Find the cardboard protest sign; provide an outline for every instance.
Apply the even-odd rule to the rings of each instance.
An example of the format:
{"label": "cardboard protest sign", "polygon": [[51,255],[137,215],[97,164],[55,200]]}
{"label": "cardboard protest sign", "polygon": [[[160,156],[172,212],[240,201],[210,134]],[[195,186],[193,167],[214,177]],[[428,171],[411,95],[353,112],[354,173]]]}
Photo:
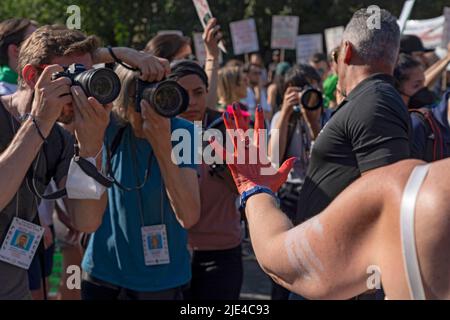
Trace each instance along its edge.
{"label": "cardboard protest sign", "polygon": [[[203,28],[205,28],[208,22],[213,16],[212,14],[208,3],[207,0],[192,0],[195,7]],[[226,49],[223,43],[223,41],[222,40],[219,44],[219,48],[225,53],[227,53]]]}
{"label": "cardboard protest sign", "polygon": [[230,23],[230,28],[232,39],[234,54],[237,55],[249,53],[259,51],[259,46],[257,33],[256,28],[255,19],[247,19]]}
{"label": "cardboard protest sign", "polygon": [[295,49],[298,32],[299,22],[299,17],[295,16],[272,16],[272,21],[271,49]]}
{"label": "cardboard protest sign", "polygon": [[325,38],[327,50],[328,55],[335,48],[339,46],[342,40],[343,35],[345,27],[341,26],[337,26],[339,27],[336,27],[325,29]]}
{"label": "cardboard protest sign", "polygon": [[444,34],[444,27],[445,17],[441,16],[436,18],[421,20],[408,20],[405,27],[404,34],[412,34],[417,36],[422,39],[423,45],[427,48],[435,48],[442,45],[442,41]]}
{"label": "cardboard protest sign", "polygon": [[313,54],[318,53],[323,53],[323,38],[322,34],[318,33],[319,34],[309,34],[301,35],[297,37],[297,63],[307,63]]}

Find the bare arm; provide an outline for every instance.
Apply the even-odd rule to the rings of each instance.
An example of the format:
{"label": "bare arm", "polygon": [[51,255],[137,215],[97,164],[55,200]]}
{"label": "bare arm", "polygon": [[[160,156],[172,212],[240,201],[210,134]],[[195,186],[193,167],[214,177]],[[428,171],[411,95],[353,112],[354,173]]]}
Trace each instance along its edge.
{"label": "bare arm", "polygon": [[207,106],[210,108],[215,108],[218,100],[217,91],[218,80],[219,58],[220,50],[218,46],[219,41],[224,37],[220,31],[220,27],[217,23],[217,18],[212,18],[208,23],[203,34],[203,38],[205,42],[206,56],[205,71],[208,77],[209,85],[207,99]]}
{"label": "bare arm", "polygon": [[433,86],[439,77],[445,70],[447,66],[450,62],[450,43],[448,46],[448,51],[449,49],[447,56],[440,60],[439,60],[430,67],[425,71],[425,87],[429,87]]}
{"label": "bare arm", "polygon": [[[366,291],[367,269],[371,264],[377,264],[377,253],[374,240],[378,232],[377,223],[380,210],[378,196],[365,196],[375,183],[375,179],[367,179],[356,183],[346,190],[325,210],[321,214],[294,228],[286,216],[276,208],[273,198],[265,194],[261,194],[251,197],[248,201],[246,212],[253,246],[258,260],[265,272],[281,285],[289,290],[311,299],[342,299],[349,298]],[[364,194],[359,190],[365,190]]]}
{"label": "bare arm", "polygon": [[177,219],[183,228],[187,229],[196,224],[200,216],[200,196],[197,176],[195,170],[188,168],[181,168],[172,161],[172,147],[170,129],[170,120],[157,115],[155,111],[144,100],[141,104],[142,112],[142,116],[144,120],[143,126],[144,132],[146,138],[152,146],[159,165],[170,203],[173,209]]}
{"label": "bare arm", "polygon": [[[0,182],[0,190],[3,190],[0,194],[0,211],[2,211],[12,199],[18,190],[32,162],[38,153],[43,143],[42,139],[39,135],[30,118],[22,124],[13,140],[6,150],[0,155],[0,173],[1,177]],[[42,125],[40,127],[44,134],[49,134],[51,128],[47,128]]]}

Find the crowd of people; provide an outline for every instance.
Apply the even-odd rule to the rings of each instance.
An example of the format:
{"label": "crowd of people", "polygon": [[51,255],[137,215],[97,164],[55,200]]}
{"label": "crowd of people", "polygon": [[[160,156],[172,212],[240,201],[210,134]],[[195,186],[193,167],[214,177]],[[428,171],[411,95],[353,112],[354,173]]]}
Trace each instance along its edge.
{"label": "crowd of people", "polygon": [[[46,299],[56,246],[62,251],[63,271],[57,299],[110,300],[238,300],[244,278],[242,241],[248,232],[260,266],[273,279],[271,296],[275,300],[328,298],[349,299],[449,299],[450,203],[445,199],[450,187],[444,183],[450,173],[449,162],[442,159],[450,157],[450,78],[445,72],[450,61],[450,43],[447,56],[440,58],[414,35],[401,35],[395,16],[382,9],[379,30],[367,27],[368,13],[363,9],[356,11],[344,31],[342,43],[329,54],[315,53],[308,63],[297,64],[282,60],[278,49],[272,53],[272,61],[265,61],[259,53],[252,54],[246,63],[235,58],[219,64],[219,43],[223,38],[219,21],[210,19],[203,33],[206,56],[204,65],[194,59],[190,38],[174,34],[160,34],[149,40],[143,51],[124,47],[101,47],[97,37],[56,25],[42,25],[22,17],[0,22],[0,190],[0,299]],[[213,147],[218,155],[228,153],[217,140],[204,141],[199,147],[192,138],[186,155],[175,155],[173,134],[184,129],[194,138],[198,129],[219,131],[225,138],[231,129],[271,129],[265,139],[255,139],[242,150],[235,146],[234,156],[264,147],[278,172],[273,175],[260,175],[264,163],[236,165],[227,161],[197,164],[194,158]],[[87,70],[101,64],[111,67],[121,84],[115,101],[103,104],[67,77],[53,76],[73,64],[82,64]],[[185,109],[174,117],[163,117],[149,100],[141,97],[143,83],[148,85],[171,80],[181,87],[189,99]],[[416,167],[429,171],[418,199],[415,234],[411,241],[400,235],[403,191]],[[382,289],[366,288],[367,267],[376,264],[383,270]],[[68,289],[66,269],[72,266],[82,266],[81,290]],[[318,105],[307,107],[305,100]]]}

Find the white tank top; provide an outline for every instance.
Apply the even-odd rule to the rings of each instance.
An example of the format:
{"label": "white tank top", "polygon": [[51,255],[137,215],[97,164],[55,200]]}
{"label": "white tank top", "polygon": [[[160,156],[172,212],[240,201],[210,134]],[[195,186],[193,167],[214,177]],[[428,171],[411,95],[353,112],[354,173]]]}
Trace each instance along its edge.
{"label": "white tank top", "polygon": [[401,204],[400,221],[402,248],[404,267],[411,299],[416,300],[424,300],[426,299],[423,286],[417,254],[415,238],[415,230],[414,225],[415,219],[415,208],[419,191],[427,175],[431,164],[416,166],[410,176],[404,191]]}

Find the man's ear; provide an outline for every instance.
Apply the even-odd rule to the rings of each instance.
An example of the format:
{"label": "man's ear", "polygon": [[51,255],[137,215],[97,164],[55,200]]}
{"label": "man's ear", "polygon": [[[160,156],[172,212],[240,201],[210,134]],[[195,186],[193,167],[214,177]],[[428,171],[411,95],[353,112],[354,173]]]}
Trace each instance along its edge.
{"label": "man's ear", "polygon": [[353,56],[353,48],[352,44],[348,41],[345,41],[344,44],[344,63],[348,65],[349,65],[351,60]]}
{"label": "man's ear", "polygon": [[29,87],[33,89],[34,89],[39,77],[38,78],[38,73],[35,67],[30,64],[26,64],[22,71],[22,76],[23,80],[27,85]]}

